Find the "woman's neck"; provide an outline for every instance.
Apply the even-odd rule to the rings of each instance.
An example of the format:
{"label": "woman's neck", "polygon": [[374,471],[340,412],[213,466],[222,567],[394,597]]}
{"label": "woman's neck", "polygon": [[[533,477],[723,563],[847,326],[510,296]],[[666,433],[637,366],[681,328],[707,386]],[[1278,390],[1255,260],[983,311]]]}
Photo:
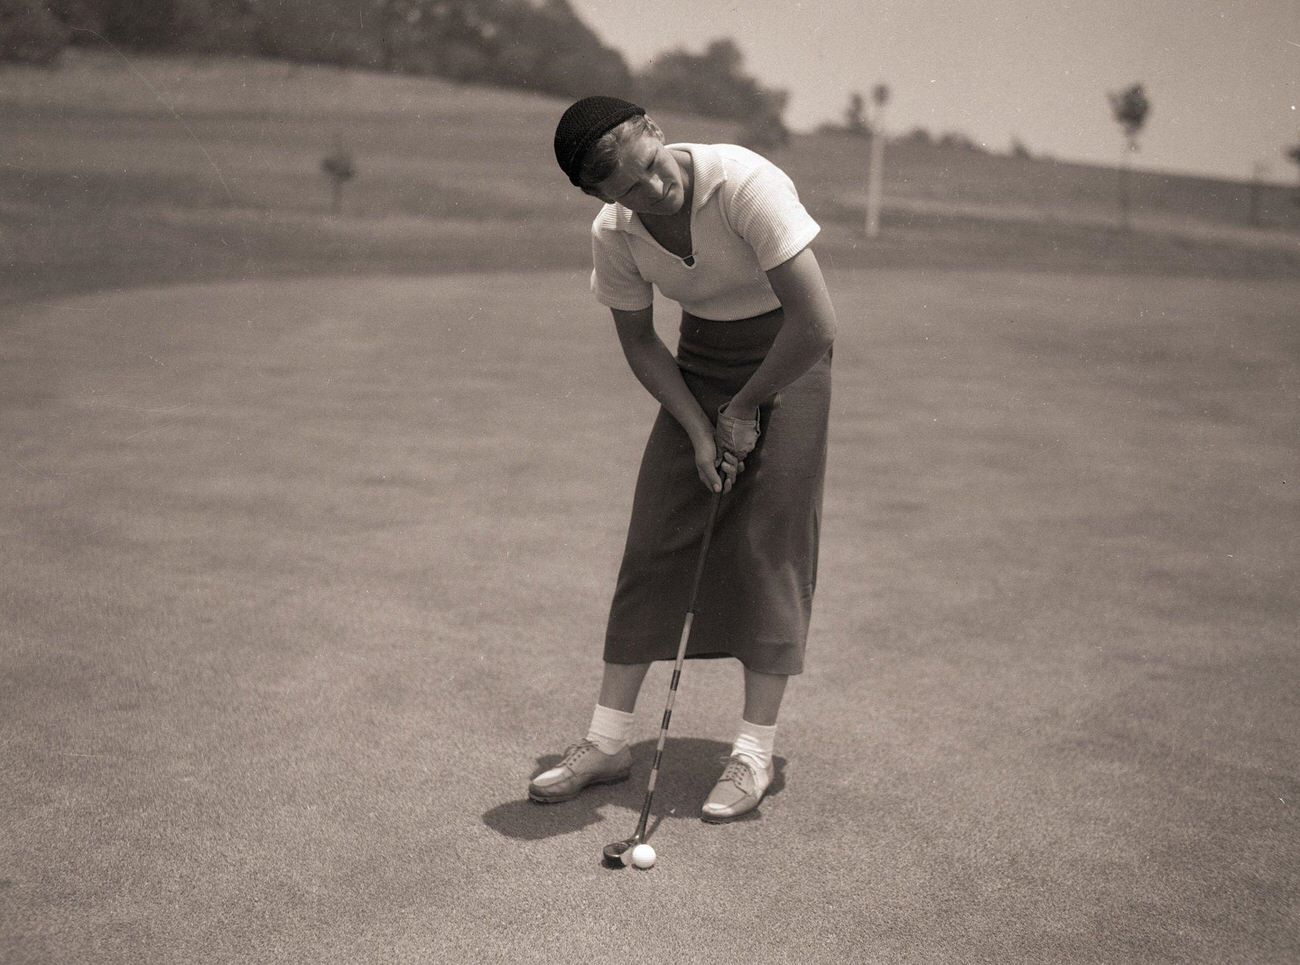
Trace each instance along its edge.
{"label": "woman's neck", "polygon": [[683,205],[684,212],[689,215],[693,198],[694,180],[693,159],[690,153],[683,149],[672,149],[682,172],[685,199]]}

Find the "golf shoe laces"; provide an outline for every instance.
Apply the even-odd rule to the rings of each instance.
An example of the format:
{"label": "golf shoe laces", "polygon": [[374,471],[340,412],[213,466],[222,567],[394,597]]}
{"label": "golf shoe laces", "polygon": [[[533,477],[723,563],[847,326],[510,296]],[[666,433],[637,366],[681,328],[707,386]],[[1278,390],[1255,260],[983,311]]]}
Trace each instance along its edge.
{"label": "golf shoe laces", "polygon": [[732,781],[738,788],[747,793],[756,783],[754,774],[751,767],[739,757],[734,756],[729,758],[719,782]]}
{"label": "golf shoe laces", "polygon": [[557,768],[568,767],[572,768],[575,763],[591,751],[597,749],[595,743],[585,738],[566,748],[562,759],[554,766]]}

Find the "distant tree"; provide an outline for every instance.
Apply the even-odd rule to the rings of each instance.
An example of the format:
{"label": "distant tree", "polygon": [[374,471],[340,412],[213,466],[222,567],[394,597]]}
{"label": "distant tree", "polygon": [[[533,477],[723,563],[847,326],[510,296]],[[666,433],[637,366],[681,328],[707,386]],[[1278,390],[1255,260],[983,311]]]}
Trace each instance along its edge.
{"label": "distant tree", "polygon": [[104,7],[104,33],[108,39],[124,47],[142,50],[162,50],[177,45],[180,35],[178,29],[179,13],[177,0],[115,0]]}
{"label": "distant tree", "polygon": [[1113,115],[1123,129],[1129,150],[1138,151],[1137,137],[1150,113],[1150,103],[1142,84],[1138,83],[1122,91],[1109,93]]}
{"label": "distant tree", "polygon": [[394,68],[422,74],[429,73],[464,82],[492,83],[495,55],[494,47],[496,4],[463,0],[385,0],[389,5],[405,11],[395,31],[402,44],[401,62]]}
{"label": "distant tree", "polygon": [[1016,158],[1023,159],[1032,159],[1032,153],[1026,144],[1018,136],[1013,136],[1011,140],[1010,149],[1011,155]]}
{"label": "distant tree", "polygon": [[575,96],[596,90],[630,97],[633,89],[632,75],[620,53],[605,44],[576,14],[568,0],[364,0],[370,6],[367,27],[379,66],[386,70],[437,75],[464,82],[486,83]]}
{"label": "distant tree", "polygon": [[936,142],[938,146],[942,147],[974,152],[983,152],[984,149],[969,136],[959,131],[947,131],[940,135]]}
{"label": "distant tree", "polygon": [[44,66],[51,66],[56,62],[68,40],[69,30],[40,0],[0,0],[0,60]]}
{"label": "distant tree", "polygon": [[181,0],[178,28],[184,33],[182,44],[191,49],[237,53],[247,53],[253,50],[263,0]]}
{"label": "distant tree", "polygon": [[493,44],[497,69],[494,82],[552,93],[575,96],[597,90],[608,94],[630,96],[633,92],[632,76],[621,54],[605,46],[600,39],[575,13],[567,0],[508,0],[499,0]]}
{"label": "distant tree", "polygon": [[870,132],[870,127],[866,113],[866,103],[862,94],[854,91],[850,96],[849,103],[844,112],[845,121],[844,128],[847,133],[857,136],[867,137]]}
{"label": "distant tree", "polygon": [[102,43],[106,15],[112,0],[49,0],[42,5],[69,30],[69,44],[83,44]]}
{"label": "distant tree", "polygon": [[366,25],[355,9],[347,9],[335,0],[276,0],[269,2],[263,0],[254,6],[253,48],[256,53],[293,62],[378,67],[381,59],[376,38],[371,31],[361,29]]}
{"label": "distant tree", "polygon": [[928,146],[934,143],[934,139],[928,130],[922,126],[918,126],[913,128],[907,133],[898,139],[898,143]]}
{"label": "distant tree", "polygon": [[726,38],[709,42],[703,54],[693,54],[678,48],[655,57],[649,66],[636,77],[640,100],[655,108],[676,110],[722,119],[740,120],[755,130],[763,130],[770,144],[785,143],[789,138],[782,117],[787,98],[787,92],[765,88],[743,71],[743,56],[734,42]]}
{"label": "distant tree", "polygon": [[424,38],[432,6],[423,0],[371,0],[371,26],[376,38],[379,65],[383,70],[393,72],[401,71],[419,73],[422,59],[411,54]]}
{"label": "distant tree", "polygon": [[782,119],[788,95],[783,91],[768,91],[769,100],[767,108],[754,115],[743,123],[738,133],[738,140],[740,144],[760,153],[768,152],[784,146],[789,143],[789,132]]}
{"label": "distant tree", "polygon": [[1138,136],[1150,113],[1150,103],[1142,84],[1136,83],[1126,89],[1108,94],[1114,118],[1121,125],[1125,138],[1125,147],[1119,178],[1121,224],[1126,230],[1131,226],[1130,213],[1131,206],[1129,182],[1130,156],[1139,149]]}
{"label": "distant tree", "polygon": [[[254,41],[257,24],[272,5],[267,0],[42,0],[43,5],[70,31],[70,43],[97,46],[107,41],[120,48],[135,49],[249,52],[256,49]],[[327,7],[329,0],[322,0],[322,7]]]}
{"label": "distant tree", "polygon": [[870,124],[866,99],[860,92],[851,92],[846,106],[842,114],[843,122],[827,121],[819,124],[816,129],[818,134],[841,136],[852,136],[866,138],[870,136]]}

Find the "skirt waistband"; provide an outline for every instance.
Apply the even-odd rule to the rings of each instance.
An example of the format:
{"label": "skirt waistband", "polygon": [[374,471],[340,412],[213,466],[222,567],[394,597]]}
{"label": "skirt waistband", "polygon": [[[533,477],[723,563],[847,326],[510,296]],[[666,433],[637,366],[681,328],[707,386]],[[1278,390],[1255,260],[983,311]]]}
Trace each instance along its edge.
{"label": "skirt waistband", "polygon": [[677,356],[683,368],[692,370],[698,366],[706,371],[718,368],[746,368],[756,366],[762,362],[781,328],[783,321],[783,311],[779,308],[752,318],[729,321],[717,321],[699,318],[683,311],[681,320]]}

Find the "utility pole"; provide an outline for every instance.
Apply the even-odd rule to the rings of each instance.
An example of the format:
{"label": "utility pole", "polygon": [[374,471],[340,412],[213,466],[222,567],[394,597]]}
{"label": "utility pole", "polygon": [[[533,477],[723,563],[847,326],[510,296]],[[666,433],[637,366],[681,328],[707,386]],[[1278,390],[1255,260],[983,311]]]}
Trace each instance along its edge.
{"label": "utility pole", "polygon": [[883,188],[883,167],[885,134],[883,120],[884,108],[889,98],[889,88],[883,84],[876,84],[872,95],[875,106],[872,117],[870,145],[870,157],[868,177],[865,229],[867,237],[874,238],[879,234],[879,225]]}

